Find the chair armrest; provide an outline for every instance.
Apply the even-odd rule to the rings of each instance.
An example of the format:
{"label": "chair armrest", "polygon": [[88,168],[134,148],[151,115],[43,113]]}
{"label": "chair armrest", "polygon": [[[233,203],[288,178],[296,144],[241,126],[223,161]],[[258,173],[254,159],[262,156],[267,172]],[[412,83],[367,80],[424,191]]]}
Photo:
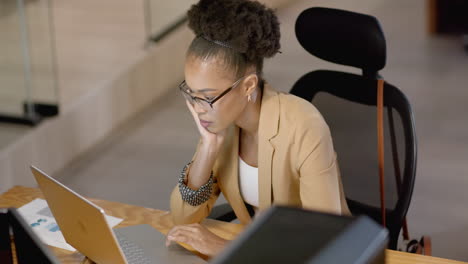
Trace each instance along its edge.
{"label": "chair armrest", "polygon": [[208,217],[209,219],[213,219],[221,221],[230,222],[236,219],[237,218],[232,208],[228,203],[223,203],[225,204],[218,205],[213,207],[209,216]]}

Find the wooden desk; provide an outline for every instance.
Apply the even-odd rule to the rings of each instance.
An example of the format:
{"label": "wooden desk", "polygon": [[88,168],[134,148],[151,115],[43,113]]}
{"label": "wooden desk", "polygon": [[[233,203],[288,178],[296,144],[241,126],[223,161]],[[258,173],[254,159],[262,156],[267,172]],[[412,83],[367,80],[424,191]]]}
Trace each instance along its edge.
{"label": "wooden desk", "polygon": [[[168,212],[154,209],[107,201],[95,199],[89,199],[93,202],[104,209],[107,214],[124,219],[124,221],[116,227],[122,227],[139,224],[149,224],[161,232],[166,234],[173,225],[171,218]],[[39,189],[17,186],[0,195],[0,208],[14,207],[18,208],[27,203],[37,198],[44,198]],[[387,250],[386,259],[388,264],[460,264],[465,263],[452,260],[423,256],[390,250]],[[223,222],[214,220],[207,219],[202,223],[209,229],[220,236],[227,239],[234,239],[238,233],[242,231],[243,227],[242,225]],[[62,263],[81,263],[85,257],[82,254],[51,247],[52,250],[57,256]]]}

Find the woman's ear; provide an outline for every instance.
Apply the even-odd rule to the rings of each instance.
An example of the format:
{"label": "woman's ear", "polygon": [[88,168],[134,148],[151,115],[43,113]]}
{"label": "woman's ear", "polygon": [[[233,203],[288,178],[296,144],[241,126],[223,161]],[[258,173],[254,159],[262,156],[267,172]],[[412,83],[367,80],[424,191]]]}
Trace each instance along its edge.
{"label": "woman's ear", "polygon": [[250,95],[253,99],[255,97],[256,89],[258,85],[259,79],[257,75],[255,74],[253,74],[249,76],[244,80],[245,84],[245,95],[248,96]]}

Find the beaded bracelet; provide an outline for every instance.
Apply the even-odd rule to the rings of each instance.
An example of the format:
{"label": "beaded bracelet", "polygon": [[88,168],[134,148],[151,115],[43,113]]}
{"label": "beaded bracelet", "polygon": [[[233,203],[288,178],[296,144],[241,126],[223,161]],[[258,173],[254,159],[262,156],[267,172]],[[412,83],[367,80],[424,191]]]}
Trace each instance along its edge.
{"label": "beaded bracelet", "polygon": [[213,173],[212,171],[209,179],[207,183],[202,186],[197,190],[190,189],[185,183],[186,175],[188,168],[192,162],[190,162],[184,166],[178,181],[179,190],[182,197],[182,200],[186,202],[192,206],[197,206],[202,204],[207,201],[210,197],[212,192],[213,178]]}

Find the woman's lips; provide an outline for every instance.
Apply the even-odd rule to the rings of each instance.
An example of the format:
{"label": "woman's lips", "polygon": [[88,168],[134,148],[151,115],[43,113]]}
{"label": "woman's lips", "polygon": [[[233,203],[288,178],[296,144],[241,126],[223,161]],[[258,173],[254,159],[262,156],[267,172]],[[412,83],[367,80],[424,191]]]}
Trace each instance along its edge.
{"label": "woman's lips", "polygon": [[212,122],[207,121],[203,120],[200,120],[200,124],[204,127],[207,128]]}

